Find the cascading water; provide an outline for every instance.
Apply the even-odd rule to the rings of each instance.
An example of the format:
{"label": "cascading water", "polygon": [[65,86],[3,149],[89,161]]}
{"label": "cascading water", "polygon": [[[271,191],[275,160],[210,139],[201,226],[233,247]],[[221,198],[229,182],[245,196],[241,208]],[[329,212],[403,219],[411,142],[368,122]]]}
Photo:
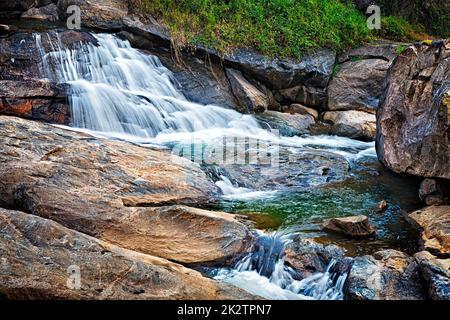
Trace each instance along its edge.
{"label": "cascading water", "polygon": [[[98,44],[86,43],[70,49],[64,47],[58,33],[47,33],[46,36],[51,48],[48,52],[44,49],[42,35],[36,33],[36,43],[42,55],[42,71],[44,76],[57,82],[69,84],[71,89],[69,100],[72,117],[72,127],[109,137],[113,137],[144,144],[155,143],[160,145],[176,142],[189,142],[194,139],[210,143],[225,136],[254,138],[261,140],[274,140],[288,148],[303,148],[322,149],[340,154],[348,159],[374,155],[374,144],[361,142],[345,138],[324,136],[308,137],[279,137],[260,127],[256,119],[250,115],[244,115],[232,110],[210,105],[206,106],[189,102],[176,87],[171,73],[156,56],[146,55],[131,47],[129,43],[108,34],[95,35]],[[278,235],[262,235],[260,248],[240,261],[233,270],[220,270],[215,277],[270,299],[342,299],[342,290],[347,273],[340,274],[334,270],[335,262],[332,262],[326,271],[302,280],[296,280],[293,270],[285,265],[281,254],[288,238]],[[223,175],[217,184],[226,196],[243,199],[257,197],[267,197],[271,192],[262,192],[235,186]]]}
{"label": "cascading water", "polygon": [[292,234],[277,232],[269,234],[260,234],[258,238],[254,250],[237,263],[233,269],[221,269],[215,274],[215,278],[245,289],[254,294],[270,299],[304,299],[327,300],[342,300],[344,295],[343,290],[349,267],[337,268],[338,262],[333,259],[324,272],[315,274],[299,281],[295,270],[285,264],[283,254],[285,247],[291,240]]}

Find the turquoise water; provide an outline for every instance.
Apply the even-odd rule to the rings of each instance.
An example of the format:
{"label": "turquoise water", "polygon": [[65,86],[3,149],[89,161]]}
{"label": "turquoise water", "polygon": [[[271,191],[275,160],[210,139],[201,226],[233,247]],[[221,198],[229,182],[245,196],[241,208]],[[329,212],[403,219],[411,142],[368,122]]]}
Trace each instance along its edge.
{"label": "turquoise water", "polygon": [[[410,253],[416,252],[417,246],[417,234],[404,219],[404,212],[408,212],[416,209],[421,205],[417,195],[418,181],[407,177],[401,177],[386,171],[376,161],[361,165],[346,181],[327,185],[309,190],[275,194],[273,197],[245,201],[231,200],[222,200],[220,204],[222,210],[246,215],[255,222],[256,227],[267,230],[284,229],[289,228],[307,238],[314,238],[318,241],[326,244],[333,243],[344,247],[349,255],[355,255],[368,254],[378,250],[388,248],[397,249]],[[355,215],[367,215],[377,230],[377,234],[373,239],[361,240],[354,240],[341,236],[327,233],[320,230],[323,219]],[[375,213],[373,209],[381,200],[387,200],[389,209],[382,213]]]}

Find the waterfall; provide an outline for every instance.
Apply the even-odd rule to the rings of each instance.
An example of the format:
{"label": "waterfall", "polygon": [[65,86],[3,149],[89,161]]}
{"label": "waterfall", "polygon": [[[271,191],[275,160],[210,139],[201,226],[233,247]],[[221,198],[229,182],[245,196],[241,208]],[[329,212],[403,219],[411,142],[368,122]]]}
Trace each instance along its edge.
{"label": "waterfall", "polygon": [[288,300],[296,299],[305,300],[341,300],[345,297],[343,291],[348,272],[348,266],[341,267],[336,260],[332,260],[324,271],[303,279],[298,280],[294,269],[286,265],[282,253],[291,240],[292,235],[280,232],[275,232],[270,234],[261,234],[258,239],[253,251],[247,255],[237,263],[233,269],[221,269],[215,274],[215,278],[242,288],[252,293],[269,299]]}

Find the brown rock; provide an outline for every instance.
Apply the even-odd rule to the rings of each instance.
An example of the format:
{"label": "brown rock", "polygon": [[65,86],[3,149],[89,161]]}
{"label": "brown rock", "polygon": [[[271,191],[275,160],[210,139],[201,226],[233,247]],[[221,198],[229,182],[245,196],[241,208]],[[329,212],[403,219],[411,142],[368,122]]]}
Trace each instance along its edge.
{"label": "brown rock", "polygon": [[436,179],[428,179],[428,178],[423,180],[420,186],[419,191],[419,195],[420,199],[426,203],[428,205],[439,205],[444,204],[444,198],[443,191],[439,183]]}
{"label": "brown rock", "polygon": [[358,139],[373,141],[376,135],[376,119],[375,115],[361,111],[330,111],[323,114],[323,120],[332,124],[331,131],[337,135]]}
{"label": "brown rock", "polygon": [[308,115],[312,116],[317,122],[317,120],[319,116],[318,111],[314,110],[316,109],[309,108],[300,104],[293,104],[289,106],[286,111],[292,114],[297,114]]}
{"label": "brown rock", "polygon": [[375,234],[376,230],[374,228],[369,222],[368,218],[362,214],[358,216],[353,216],[341,218],[335,218],[329,219],[324,221],[322,227],[324,230],[339,233],[352,238],[358,238],[369,237]]}
{"label": "brown rock", "polygon": [[383,201],[380,201],[374,209],[374,212],[378,213],[382,213],[386,211],[388,207],[387,201],[385,200],[381,200]]}
{"label": "brown rock", "polygon": [[444,93],[449,90],[450,60],[450,42],[434,42],[431,46],[423,45],[417,45],[409,47],[395,60],[389,72],[386,91],[377,115],[377,152],[379,160],[387,167],[397,173],[406,173],[423,177],[450,179],[450,167],[449,126],[448,107],[444,102]]}
{"label": "brown rock", "polygon": [[450,257],[450,206],[432,206],[413,212],[406,216],[407,220],[421,231],[421,245],[423,249],[429,251],[433,254],[439,257]]}
{"label": "brown rock", "polygon": [[59,14],[58,7],[53,3],[52,3],[45,6],[37,8],[30,8],[30,9],[23,13],[22,12],[21,18],[30,19],[44,20],[54,22],[59,20]]}
{"label": "brown rock", "polygon": [[1,163],[0,206],[16,208],[35,215],[54,220],[67,227],[126,248],[184,263],[210,262],[233,257],[246,249],[250,239],[250,231],[230,214],[212,212],[180,206],[160,207],[171,204],[202,204],[214,199],[218,189],[201,170],[199,166],[186,159],[171,155],[165,152],[141,147],[125,143],[99,139],[84,134],[72,132],[41,123],[28,121],[13,117],[0,116],[0,155]]}
{"label": "brown rock", "polygon": [[300,103],[309,107],[315,107],[315,108],[323,106],[326,98],[326,89],[318,87],[310,86],[299,85],[290,88],[277,90],[274,91],[274,96],[277,101],[282,102],[287,101]]}
{"label": "brown rock", "polygon": [[[123,299],[129,300],[142,299],[252,299],[250,295],[239,289],[205,278],[199,273],[164,259],[127,250],[64,227],[56,222],[21,212],[0,209],[0,297],[8,299]],[[76,276],[80,276],[78,282]]]}

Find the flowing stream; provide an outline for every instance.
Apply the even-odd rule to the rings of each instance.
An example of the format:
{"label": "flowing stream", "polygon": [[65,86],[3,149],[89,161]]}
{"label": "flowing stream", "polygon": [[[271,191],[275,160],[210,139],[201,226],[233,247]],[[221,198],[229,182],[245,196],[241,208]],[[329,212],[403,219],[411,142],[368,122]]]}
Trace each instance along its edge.
{"label": "flowing stream", "polygon": [[[63,46],[57,32],[35,34],[36,44],[40,49],[42,57],[41,69],[44,76],[57,82],[69,84],[71,92],[69,99],[72,116],[71,127],[94,134],[133,142],[145,145],[169,147],[175,143],[200,142],[213,145],[225,137],[243,137],[268,141],[275,141],[287,148],[323,150],[352,161],[362,158],[375,157],[374,144],[344,138],[328,136],[298,137],[282,137],[262,128],[253,116],[240,114],[236,111],[212,105],[201,105],[188,101],[176,87],[172,74],[156,56],[145,54],[131,47],[129,43],[109,34],[95,34],[98,44],[81,44],[75,49],[68,49]],[[302,280],[293,279],[293,270],[285,265],[282,256],[270,254],[256,257],[252,252],[230,270],[217,270],[215,277],[267,298],[276,299],[343,299],[342,289],[347,275],[335,273],[333,261],[326,271]],[[278,190],[255,190],[235,184],[222,174],[215,184],[222,190],[225,199],[232,201],[267,200],[278,196]],[[266,250],[280,252],[286,243],[287,237],[269,233],[260,237],[266,241]],[[52,46],[50,50],[43,44],[44,40]]]}

